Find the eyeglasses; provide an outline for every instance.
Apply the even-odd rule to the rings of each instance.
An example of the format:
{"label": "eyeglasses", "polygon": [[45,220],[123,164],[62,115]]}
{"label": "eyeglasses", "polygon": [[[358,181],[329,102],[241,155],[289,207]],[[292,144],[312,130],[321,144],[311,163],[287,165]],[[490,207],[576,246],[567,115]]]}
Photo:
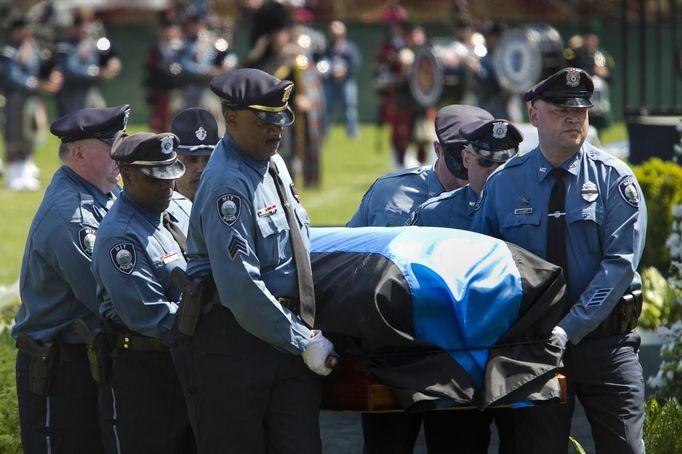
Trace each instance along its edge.
{"label": "eyeglasses", "polygon": [[476,156],[477,162],[480,167],[487,168],[492,167],[492,166],[501,164],[501,163],[487,159],[487,158],[480,157]]}

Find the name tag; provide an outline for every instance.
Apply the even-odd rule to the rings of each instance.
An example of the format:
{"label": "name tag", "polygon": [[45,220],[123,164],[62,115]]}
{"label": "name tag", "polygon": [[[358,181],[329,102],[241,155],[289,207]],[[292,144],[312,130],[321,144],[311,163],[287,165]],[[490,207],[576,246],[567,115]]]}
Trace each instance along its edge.
{"label": "name tag", "polygon": [[262,208],[257,211],[257,215],[260,217],[263,217],[271,215],[277,212],[277,206],[276,204],[272,204],[268,206],[263,208]]}
{"label": "name tag", "polygon": [[517,215],[529,215],[533,213],[533,208],[531,207],[526,207],[524,208],[518,208],[514,210],[514,214]]}
{"label": "name tag", "polygon": [[160,259],[163,263],[168,264],[173,262],[177,260],[179,255],[175,252],[171,252],[173,253],[168,253],[161,256]]}

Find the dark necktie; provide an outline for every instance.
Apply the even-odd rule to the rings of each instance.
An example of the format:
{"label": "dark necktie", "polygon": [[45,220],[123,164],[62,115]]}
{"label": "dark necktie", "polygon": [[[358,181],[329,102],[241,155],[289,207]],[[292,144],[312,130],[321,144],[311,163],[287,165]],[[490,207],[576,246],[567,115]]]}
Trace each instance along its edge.
{"label": "dark necktie", "polygon": [[283,183],[273,162],[270,162],[269,172],[273,179],[277,190],[280,201],[284,209],[286,218],[289,226],[290,236],[297,273],[300,305],[300,315],[303,321],[311,328],[314,326],[315,310],[315,298],[312,273],[309,254],[304,245],[300,230],[293,208],[288,200]]}
{"label": "dark necktie", "polygon": [[171,221],[170,215],[168,212],[164,212],[163,217],[163,226],[167,229],[178,244],[184,256],[187,250],[187,242],[186,237],[182,231]]}
{"label": "dark necktie", "polygon": [[550,198],[548,208],[547,249],[547,260],[552,263],[562,267],[566,281],[568,276],[566,241],[565,186],[563,181],[563,177],[566,171],[559,167],[552,170],[550,174],[555,179]]}

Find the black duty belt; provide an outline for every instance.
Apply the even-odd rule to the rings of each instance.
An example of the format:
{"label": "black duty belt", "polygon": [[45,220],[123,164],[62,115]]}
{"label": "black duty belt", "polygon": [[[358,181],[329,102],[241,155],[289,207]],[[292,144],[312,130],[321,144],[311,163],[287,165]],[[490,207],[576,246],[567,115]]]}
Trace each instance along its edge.
{"label": "black duty belt", "polygon": [[168,352],[170,348],[158,340],[153,338],[137,335],[130,333],[120,333],[116,335],[115,347],[122,350],[125,350],[141,352]]}
{"label": "black duty belt", "polygon": [[587,338],[594,338],[626,334],[635,328],[642,309],[643,300],[642,291],[637,289],[627,292],[620,299],[607,318],[594,330],[588,334]]}

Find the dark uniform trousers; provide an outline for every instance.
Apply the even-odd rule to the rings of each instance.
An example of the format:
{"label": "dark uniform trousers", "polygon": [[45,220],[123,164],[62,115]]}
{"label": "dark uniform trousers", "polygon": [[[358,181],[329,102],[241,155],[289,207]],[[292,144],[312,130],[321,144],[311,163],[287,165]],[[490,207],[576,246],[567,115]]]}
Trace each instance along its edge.
{"label": "dark uniform trousers", "polygon": [[218,304],[198,322],[195,333],[191,339],[179,333],[176,322],[171,333],[171,349],[178,373],[184,387],[191,420],[200,454],[237,454],[262,454],[266,453],[321,454],[321,443],[319,426],[320,380],[305,365],[301,356],[282,352],[242,329],[235,319],[230,310]]}
{"label": "dark uniform trousers", "polygon": [[510,454],[514,452],[513,437],[510,414],[511,410],[506,408],[492,408],[483,412],[476,410],[439,410],[420,414],[398,413],[367,413],[362,415],[362,422],[364,437],[363,454],[412,454],[422,421],[424,425],[424,436],[428,454],[449,454],[455,452],[462,454],[487,454],[490,441],[490,425],[494,419],[498,427],[500,443],[498,454]]}
{"label": "dark uniform trousers", "polygon": [[532,454],[567,453],[569,448],[568,440],[576,395],[584,409],[590,424],[597,454],[644,454],[642,435],[644,408],[644,381],[638,354],[641,339],[635,332],[626,334],[601,337],[586,337],[577,345],[569,344],[563,358],[567,380],[568,399],[566,404],[541,406],[515,410],[514,423],[518,452]]}
{"label": "dark uniform trousers", "polygon": [[27,454],[49,453],[53,454],[68,453],[104,453],[98,416],[97,397],[97,384],[91,376],[85,346],[78,344],[61,348],[59,358],[54,368],[49,396],[40,396],[29,391],[29,365],[32,358],[19,349],[16,364],[16,379],[23,452]]}
{"label": "dark uniform trousers", "polygon": [[197,452],[187,414],[183,395],[169,351],[135,351],[119,349],[116,355],[110,382],[100,387],[100,412],[103,437],[108,454],[130,453],[189,454]]}

